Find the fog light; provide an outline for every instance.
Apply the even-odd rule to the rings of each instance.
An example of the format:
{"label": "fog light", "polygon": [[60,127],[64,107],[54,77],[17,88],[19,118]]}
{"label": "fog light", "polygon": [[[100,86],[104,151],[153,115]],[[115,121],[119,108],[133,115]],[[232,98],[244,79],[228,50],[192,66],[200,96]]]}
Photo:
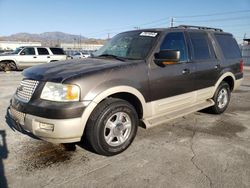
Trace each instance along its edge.
{"label": "fog light", "polygon": [[39,124],[40,129],[43,129],[49,131],[54,131],[54,125],[53,124],[49,124],[41,122]]}

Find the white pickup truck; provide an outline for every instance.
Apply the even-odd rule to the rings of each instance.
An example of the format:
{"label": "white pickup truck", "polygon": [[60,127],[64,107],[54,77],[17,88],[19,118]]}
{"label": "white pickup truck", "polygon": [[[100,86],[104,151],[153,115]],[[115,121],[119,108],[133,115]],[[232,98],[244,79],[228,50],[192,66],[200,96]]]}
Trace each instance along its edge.
{"label": "white pickup truck", "polygon": [[63,50],[64,49],[53,47],[33,47],[27,46],[29,47],[20,47],[16,49],[13,53],[9,54],[0,55],[0,70],[8,71],[13,70],[18,70],[22,69],[36,65],[41,64],[62,60],[66,60],[67,57]]}

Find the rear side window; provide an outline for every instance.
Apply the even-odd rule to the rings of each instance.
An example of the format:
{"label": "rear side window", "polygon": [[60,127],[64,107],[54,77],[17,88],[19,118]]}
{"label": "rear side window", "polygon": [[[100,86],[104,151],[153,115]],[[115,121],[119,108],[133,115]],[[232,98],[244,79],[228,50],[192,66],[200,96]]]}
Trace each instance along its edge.
{"label": "rear side window", "polygon": [[210,52],[209,41],[208,37],[206,33],[200,33],[197,32],[193,33],[189,33],[193,48],[193,53],[194,59],[198,60],[202,60],[211,59],[213,57]]}
{"label": "rear side window", "polygon": [[49,55],[49,53],[47,49],[45,48],[37,48],[39,56],[40,55]]}
{"label": "rear side window", "polygon": [[58,48],[50,48],[50,49],[54,55],[65,55],[64,51],[62,50],[64,49]]}
{"label": "rear side window", "polygon": [[233,37],[232,35],[226,34],[215,34],[216,39],[218,42],[223,54],[226,59],[237,58],[241,58],[241,55],[239,47],[236,41]]}

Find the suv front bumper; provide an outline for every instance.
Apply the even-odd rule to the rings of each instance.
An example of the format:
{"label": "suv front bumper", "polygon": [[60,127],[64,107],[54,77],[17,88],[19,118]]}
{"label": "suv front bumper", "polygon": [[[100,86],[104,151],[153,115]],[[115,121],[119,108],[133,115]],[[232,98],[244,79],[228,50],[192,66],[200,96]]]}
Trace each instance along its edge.
{"label": "suv front bumper", "polygon": [[24,133],[26,132],[31,133],[37,137],[43,140],[53,143],[70,143],[77,142],[81,140],[82,133],[81,118],[63,119],[49,119],[36,116],[28,114],[24,114],[24,118],[23,121],[19,119],[21,117],[18,117],[9,109],[8,113],[10,118],[15,121],[11,121],[16,125],[11,125],[14,126],[18,130]]}
{"label": "suv front bumper", "polygon": [[[8,111],[7,116],[12,120],[11,122],[15,128],[21,132],[25,133],[31,133],[37,137],[43,140],[54,143],[69,143],[76,142],[80,141],[83,133],[82,115],[84,108],[84,104],[79,102],[81,104],[70,106],[70,109],[62,108],[66,105],[62,103],[55,106],[53,102],[49,103],[46,101],[36,108],[31,104],[27,103],[23,103],[17,99],[18,98],[13,97]],[[30,114],[30,108],[33,108],[33,114]],[[75,117],[79,113],[78,110],[82,111],[79,116]],[[38,110],[42,107],[42,112]],[[46,117],[41,117],[40,114],[44,116]],[[67,113],[68,110],[71,113]],[[81,108],[78,107],[81,106]]]}

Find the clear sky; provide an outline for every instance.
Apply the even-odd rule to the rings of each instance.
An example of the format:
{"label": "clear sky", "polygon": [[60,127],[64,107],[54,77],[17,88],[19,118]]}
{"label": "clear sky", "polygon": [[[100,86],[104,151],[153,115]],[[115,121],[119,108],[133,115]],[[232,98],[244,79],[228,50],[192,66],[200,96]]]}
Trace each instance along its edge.
{"label": "clear sky", "polygon": [[122,1],[116,0],[0,0],[0,36],[4,36],[20,32],[39,33],[53,31],[59,31],[74,34],[80,34],[83,36],[97,38],[107,38],[109,32],[111,37],[119,32],[132,29],[135,27],[145,28],[152,27],[169,27],[169,17],[174,17],[174,25],[186,24],[210,26],[223,28],[226,31],[233,33],[238,40],[241,40],[245,34],[250,39],[250,0],[153,0],[149,1],[145,0],[126,0]]}

